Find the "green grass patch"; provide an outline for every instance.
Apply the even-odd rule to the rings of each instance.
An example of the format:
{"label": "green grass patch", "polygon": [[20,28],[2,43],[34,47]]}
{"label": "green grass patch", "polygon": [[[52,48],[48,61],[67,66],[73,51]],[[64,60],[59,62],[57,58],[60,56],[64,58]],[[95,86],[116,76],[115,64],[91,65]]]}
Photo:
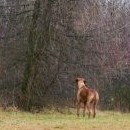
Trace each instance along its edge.
{"label": "green grass patch", "polygon": [[21,112],[6,112],[0,111],[0,130],[130,130],[130,114],[128,113],[108,112],[110,111],[103,112],[99,112],[98,111],[97,116],[94,120],[93,118],[88,119],[87,114],[85,118],[80,115],[79,119],[75,113],[69,114],[65,113],[63,114],[56,112],[44,112],[32,114],[33,113]]}

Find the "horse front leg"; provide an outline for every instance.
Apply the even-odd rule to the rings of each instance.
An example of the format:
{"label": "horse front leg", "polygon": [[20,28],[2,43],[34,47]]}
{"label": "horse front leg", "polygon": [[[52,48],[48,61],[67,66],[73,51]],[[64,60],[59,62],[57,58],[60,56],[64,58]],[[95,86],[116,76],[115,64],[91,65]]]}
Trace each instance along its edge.
{"label": "horse front leg", "polygon": [[80,101],[78,101],[77,104],[77,116],[79,117],[80,105]]}
{"label": "horse front leg", "polygon": [[83,117],[85,117],[86,106],[86,102],[84,102],[84,106],[83,113]]}

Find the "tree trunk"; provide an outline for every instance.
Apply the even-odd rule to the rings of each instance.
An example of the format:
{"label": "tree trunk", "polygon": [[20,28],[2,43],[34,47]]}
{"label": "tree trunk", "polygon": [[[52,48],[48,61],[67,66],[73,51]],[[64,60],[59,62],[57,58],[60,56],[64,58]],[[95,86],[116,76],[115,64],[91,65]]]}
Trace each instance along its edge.
{"label": "tree trunk", "polygon": [[[44,52],[45,48],[46,50],[47,45],[49,45],[50,41],[50,21],[51,10],[52,0],[48,0],[44,5],[44,2],[39,0],[36,0],[35,3],[34,7],[34,11],[32,19],[32,24],[30,29],[29,40],[28,39],[29,46],[27,54],[27,58],[25,70],[24,75],[24,79],[22,87],[22,93],[25,100],[24,99],[23,104],[22,106],[24,110],[30,111],[32,106],[33,88],[36,87],[36,77],[38,73],[38,66],[40,62],[40,58]],[[38,30],[38,22],[39,16],[40,14],[40,19],[42,19],[42,28],[40,32]],[[42,8],[44,8],[46,9],[43,9],[43,14],[42,12]],[[46,3],[46,7],[44,7],[41,6],[45,6]]]}
{"label": "tree trunk", "polygon": [[33,15],[32,20],[32,24],[31,24],[29,36],[28,41],[29,46],[27,52],[27,59],[25,69],[24,76],[24,80],[22,86],[22,93],[24,98],[22,106],[24,110],[30,111],[31,107],[31,98],[32,94],[31,96],[32,87],[33,87],[36,74],[37,71],[36,66],[35,47],[37,43],[36,40],[37,40],[36,36],[37,22],[39,16],[40,10],[40,0],[36,0],[35,2]]}

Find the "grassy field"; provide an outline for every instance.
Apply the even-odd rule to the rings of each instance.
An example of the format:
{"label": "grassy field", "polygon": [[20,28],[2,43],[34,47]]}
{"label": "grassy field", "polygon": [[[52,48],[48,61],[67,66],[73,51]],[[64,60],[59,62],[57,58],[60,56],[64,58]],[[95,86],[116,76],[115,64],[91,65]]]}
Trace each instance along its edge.
{"label": "grassy field", "polygon": [[87,117],[83,118],[81,115],[78,119],[74,113],[72,114],[63,114],[55,112],[43,112],[35,114],[23,112],[6,112],[0,111],[0,130],[130,130],[130,114],[126,113],[125,114],[114,112],[98,112],[97,117],[94,119],[88,119]]}

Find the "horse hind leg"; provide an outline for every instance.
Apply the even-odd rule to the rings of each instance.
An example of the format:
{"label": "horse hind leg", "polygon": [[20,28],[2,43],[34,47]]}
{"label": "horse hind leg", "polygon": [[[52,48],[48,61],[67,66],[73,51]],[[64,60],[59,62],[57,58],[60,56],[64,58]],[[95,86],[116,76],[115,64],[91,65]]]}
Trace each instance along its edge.
{"label": "horse hind leg", "polygon": [[98,103],[94,102],[93,107],[93,118],[97,117],[96,116],[96,108],[97,104]]}
{"label": "horse hind leg", "polygon": [[90,103],[87,103],[88,114],[88,118],[90,118],[91,112],[90,107]]}

